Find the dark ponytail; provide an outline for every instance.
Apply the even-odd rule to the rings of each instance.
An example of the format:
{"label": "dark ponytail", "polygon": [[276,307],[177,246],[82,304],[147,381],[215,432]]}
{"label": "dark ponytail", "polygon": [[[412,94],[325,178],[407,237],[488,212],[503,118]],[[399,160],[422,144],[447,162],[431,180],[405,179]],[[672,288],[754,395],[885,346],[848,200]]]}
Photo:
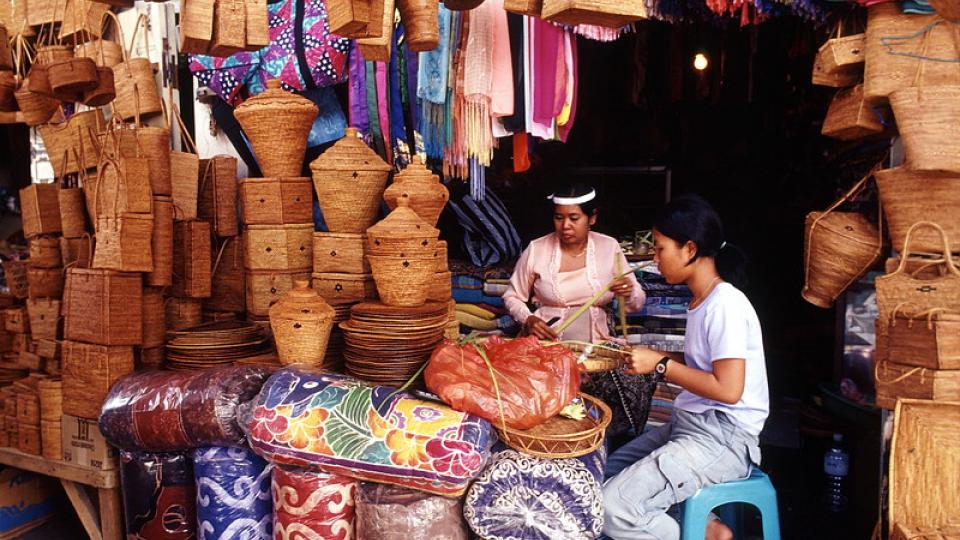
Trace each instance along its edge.
{"label": "dark ponytail", "polygon": [[697,247],[697,252],[691,263],[699,257],[713,257],[720,277],[742,290],[747,284],[746,266],[747,262],[746,254],[739,248],[726,240],[721,219],[715,209],[704,199],[698,195],[688,194],[675,198],[660,211],[654,222],[654,227],[658,232],[682,245],[691,240]]}

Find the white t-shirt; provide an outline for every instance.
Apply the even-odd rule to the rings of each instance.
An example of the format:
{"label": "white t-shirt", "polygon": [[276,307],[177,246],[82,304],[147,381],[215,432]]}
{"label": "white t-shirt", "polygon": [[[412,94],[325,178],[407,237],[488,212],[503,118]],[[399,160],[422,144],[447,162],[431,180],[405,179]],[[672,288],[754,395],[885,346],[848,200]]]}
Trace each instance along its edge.
{"label": "white t-shirt", "polygon": [[714,360],[737,358],[745,359],[745,386],[740,400],[733,405],[707,399],[684,389],[676,399],[674,406],[693,413],[701,413],[711,409],[721,410],[737,425],[751,434],[759,436],[769,412],[769,395],[761,329],[755,310],[745,295],[730,283],[719,283],[699,306],[688,311],[685,347],[685,363],[690,366],[712,373]]}

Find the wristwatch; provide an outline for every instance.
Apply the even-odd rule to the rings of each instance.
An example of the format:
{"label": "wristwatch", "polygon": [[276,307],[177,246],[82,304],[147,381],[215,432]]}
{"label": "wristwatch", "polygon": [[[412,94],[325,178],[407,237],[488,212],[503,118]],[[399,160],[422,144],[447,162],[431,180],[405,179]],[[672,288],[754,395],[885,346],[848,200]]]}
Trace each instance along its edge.
{"label": "wristwatch", "polygon": [[672,359],[664,355],[658,362],[655,367],[655,372],[657,380],[665,380],[666,376],[668,362]]}

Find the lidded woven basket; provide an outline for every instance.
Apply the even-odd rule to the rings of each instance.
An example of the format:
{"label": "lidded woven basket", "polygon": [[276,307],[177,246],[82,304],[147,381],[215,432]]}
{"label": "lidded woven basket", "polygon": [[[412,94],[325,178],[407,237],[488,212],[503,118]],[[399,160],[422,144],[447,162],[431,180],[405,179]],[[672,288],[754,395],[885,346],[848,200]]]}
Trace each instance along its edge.
{"label": "lidded woven basket", "polygon": [[236,108],[235,115],[250,141],[259,163],[264,177],[299,177],[301,172],[309,131],[319,112],[318,108],[309,100],[280,88],[280,80],[269,80],[265,91],[251,98]]}
{"label": "lidded woven basket", "polygon": [[440,182],[439,177],[424,165],[422,158],[418,155],[413,160],[408,167],[394,177],[394,182],[384,191],[384,199],[391,210],[397,208],[397,201],[402,198],[408,199],[410,207],[424,220],[434,227],[437,223],[441,213],[449,198],[449,190]]}
{"label": "lidded woven basket", "polygon": [[320,207],[330,232],[341,233],[363,233],[376,221],[377,213],[391,167],[363,142],[355,128],[347,128],[345,136],[310,164]]}
{"label": "lidded woven basket", "polygon": [[367,230],[367,254],[375,256],[423,257],[429,256],[433,258],[437,257],[439,230],[423,219],[410,207],[410,201],[406,198],[399,198],[397,207],[385,218]]}
{"label": "lidded woven basket", "polygon": [[324,359],[336,312],[310,287],[308,280],[296,279],[293,288],[269,309],[270,324],[274,337],[280,362],[284,365],[298,363],[314,365],[322,365]]}

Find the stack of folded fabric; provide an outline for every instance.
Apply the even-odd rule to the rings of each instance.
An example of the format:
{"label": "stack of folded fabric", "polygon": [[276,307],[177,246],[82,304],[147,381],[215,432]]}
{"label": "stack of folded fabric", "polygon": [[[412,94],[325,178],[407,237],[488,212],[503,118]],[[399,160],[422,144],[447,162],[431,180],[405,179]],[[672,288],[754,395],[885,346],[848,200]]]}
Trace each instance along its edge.
{"label": "stack of folded fabric", "polygon": [[629,314],[629,323],[640,331],[632,334],[628,340],[633,344],[641,344],[662,350],[675,351],[683,351],[682,336],[685,332],[687,307],[693,295],[685,285],[673,285],[666,282],[655,266],[646,266],[635,273],[646,294],[645,304],[641,310]]}
{"label": "stack of folded fabric", "polygon": [[663,382],[658,384],[651,403],[647,424],[649,426],[658,426],[670,421],[675,399],[681,393],[682,388],[671,383]]}
{"label": "stack of folded fabric", "polygon": [[456,316],[461,325],[461,333],[500,334],[514,335],[518,329],[516,322],[505,309],[502,296],[508,288],[512,267],[502,267],[481,268],[462,261],[450,261],[450,270],[452,274],[452,295],[457,304],[456,309]]}

